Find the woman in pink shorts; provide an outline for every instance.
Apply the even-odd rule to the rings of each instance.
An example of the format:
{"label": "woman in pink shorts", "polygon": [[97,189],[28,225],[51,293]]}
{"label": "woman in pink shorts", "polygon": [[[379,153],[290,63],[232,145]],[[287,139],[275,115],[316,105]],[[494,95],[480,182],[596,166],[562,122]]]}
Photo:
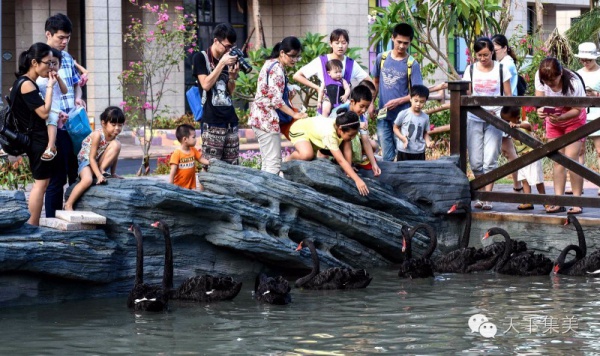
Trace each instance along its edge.
{"label": "woman in pink shorts", "polygon": [[[556,58],[546,58],[541,62],[535,77],[535,96],[551,96],[586,97],[586,92],[581,79],[573,72],[563,67]],[[547,140],[551,141],[582,126],[586,123],[586,113],[585,108],[577,107],[541,107],[537,111],[539,117],[545,120]],[[566,177],[566,169],[554,161],[553,166],[553,178],[555,195],[563,195],[565,191]],[[577,162],[580,149],[584,140],[578,140],[559,150],[563,154]],[[582,196],[583,178],[571,172],[571,184],[574,196]],[[550,213],[565,212],[565,207],[552,205],[547,207],[546,212]],[[567,214],[581,214],[582,207],[571,207]]]}

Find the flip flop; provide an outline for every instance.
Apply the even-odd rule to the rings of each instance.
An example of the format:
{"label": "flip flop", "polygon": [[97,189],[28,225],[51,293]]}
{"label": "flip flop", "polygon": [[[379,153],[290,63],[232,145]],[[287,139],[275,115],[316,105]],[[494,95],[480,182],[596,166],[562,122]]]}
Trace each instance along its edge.
{"label": "flip flop", "polygon": [[546,213],[550,214],[557,213],[561,213],[566,211],[566,208],[563,206],[550,205],[546,210]]}
{"label": "flip flop", "polygon": [[584,211],[581,209],[583,208],[574,206],[574,207],[569,208],[569,211],[568,209],[567,214],[571,215],[580,214]]}

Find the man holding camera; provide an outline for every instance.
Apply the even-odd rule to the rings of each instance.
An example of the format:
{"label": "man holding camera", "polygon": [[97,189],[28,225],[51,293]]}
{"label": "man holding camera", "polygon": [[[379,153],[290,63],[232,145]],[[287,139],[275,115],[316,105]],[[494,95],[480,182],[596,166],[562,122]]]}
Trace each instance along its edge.
{"label": "man holding camera", "polygon": [[232,55],[231,51],[235,44],[237,35],[233,27],[227,23],[217,24],[213,32],[213,42],[207,50],[197,53],[193,60],[193,75],[197,77],[201,92],[206,91],[206,100],[203,104],[202,125],[202,146],[203,154],[207,159],[214,158],[233,164],[238,164],[239,147],[238,126],[238,119],[233,106],[231,96],[235,89],[235,82],[239,71],[238,56]]}

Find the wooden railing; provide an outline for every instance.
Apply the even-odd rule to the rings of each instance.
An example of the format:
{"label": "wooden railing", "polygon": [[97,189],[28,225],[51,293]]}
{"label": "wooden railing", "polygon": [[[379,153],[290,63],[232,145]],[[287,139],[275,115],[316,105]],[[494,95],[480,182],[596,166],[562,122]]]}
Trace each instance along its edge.
{"label": "wooden railing", "polygon": [[547,157],[587,180],[600,187],[600,175],[575,161],[557,152],[562,148],[595,132],[600,130],[600,119],[592,121],[577,129],[545,144],[537,139],[511,127],[508,123],[483,109],[482,106],[527,106],[540,107],[544,106],[587,107],[593,107],[600,106],[600,98],[588,97],[497,97],[467,96],[467,92],[470,82],[464,81],[453,81],[448,83],[448,88],[450,92],[450,154],[459,156],[459,165],[462,171],[466,173],[467,163],[467,112],[471,112],[483,120],[534,149],[510,162],[474,179],[470,183],[471,199],[488,201],[579,206],[588,207],[600,207],[600,197],[585,197],[512,193],[500,192],[485,192],[480,189],[542,158]]}

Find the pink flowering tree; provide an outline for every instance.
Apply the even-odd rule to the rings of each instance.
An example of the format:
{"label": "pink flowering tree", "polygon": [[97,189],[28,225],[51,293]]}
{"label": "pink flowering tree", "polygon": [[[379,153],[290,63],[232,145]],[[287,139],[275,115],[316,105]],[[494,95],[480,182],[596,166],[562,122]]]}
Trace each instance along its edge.
{"label": "pink flowering tree", "polygon": [[164,86],[171,74],[182,69],[186,56],[196,50],[196,22],[195,17],[183,13],[183,7],[175,6],[173,11],[169,11],[168,5],[164,2],[157,5],[145,4],[138,4],[136,0],[129,0],[133,5],[139,7],[145,15],[144,20],[133,17],[124,34],[124,43],[135,51],[138,60],[129,62],[127,68],[123,70],[119,77],[120,89],[123,93],[124,100],[121,104],[127,116],[128,124],[138,128],[142,131],[140,142],[144,157],[138,175],[149,173],[149,154],[152,143],[154,122],[158,117],[170,115],[171,109],[162,100],[166,93],[176,91]]}

